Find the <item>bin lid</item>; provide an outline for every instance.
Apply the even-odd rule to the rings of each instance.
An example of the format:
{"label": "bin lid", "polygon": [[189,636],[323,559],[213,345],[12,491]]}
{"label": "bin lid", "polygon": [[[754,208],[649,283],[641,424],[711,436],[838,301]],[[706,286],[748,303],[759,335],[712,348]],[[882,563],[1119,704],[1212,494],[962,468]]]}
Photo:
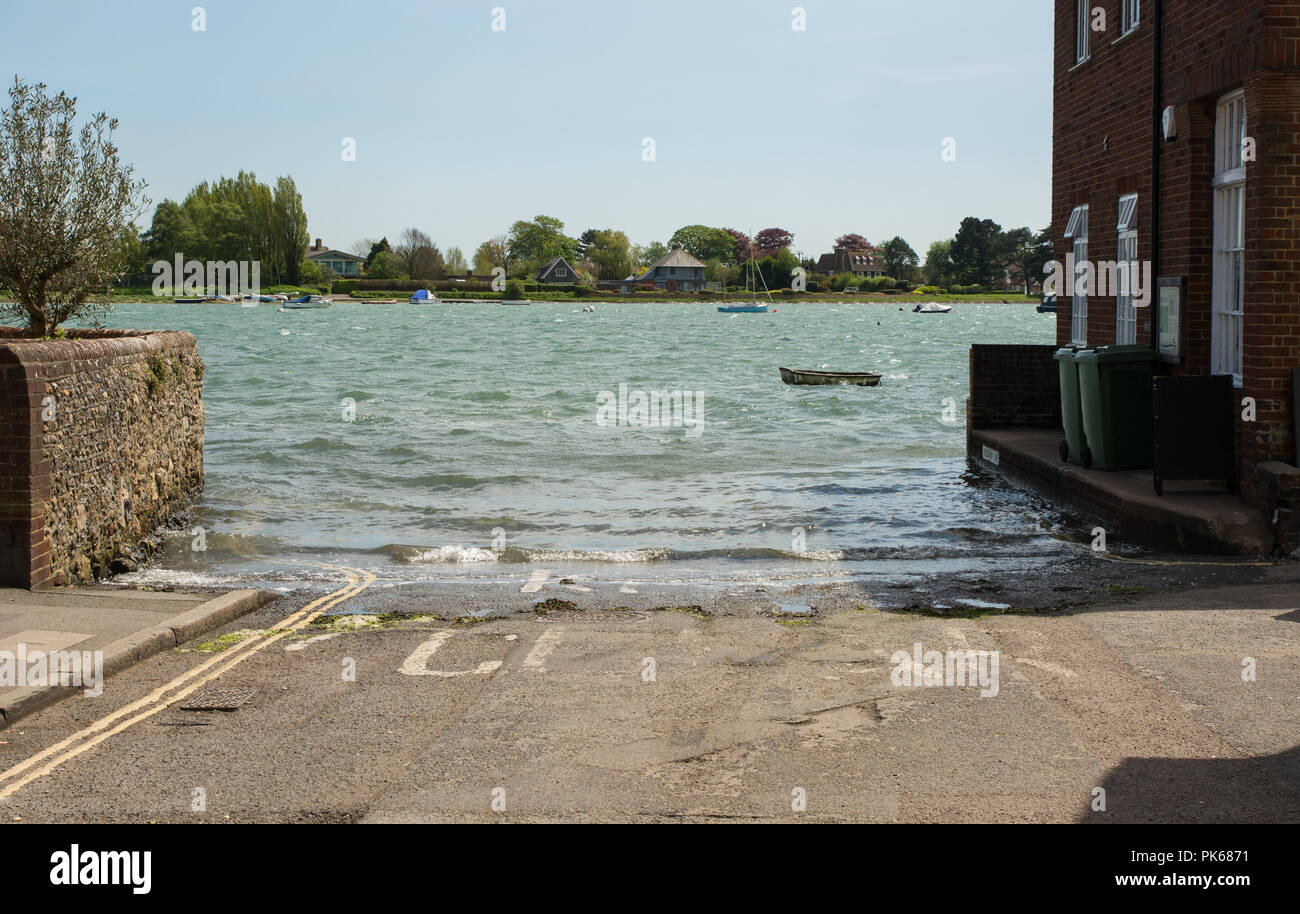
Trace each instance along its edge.
{"label": "bin lid", "polygon": [[[1159,359],[1159,354],[1153,349],[1140,345],[1101,346],[1086,357],[1106,362],[1152,362]],[[1078,353],[1075,358],[1085,357],[1085,353]]]}

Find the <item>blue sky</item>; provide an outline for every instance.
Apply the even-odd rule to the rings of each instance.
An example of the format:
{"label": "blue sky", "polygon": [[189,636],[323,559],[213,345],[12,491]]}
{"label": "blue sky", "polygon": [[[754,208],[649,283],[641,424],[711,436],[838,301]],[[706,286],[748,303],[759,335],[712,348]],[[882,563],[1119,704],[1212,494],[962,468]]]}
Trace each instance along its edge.
{"label": "blue sky", "polygon": [[[303,194],[312,233],[336,248],[417,225],[444,247],[459,246],[469,256],[481,241],[539,213],[557,216],[575,236],[587,227],[624,229],[634,242],[664,241],[681,224],[704,223],[755,231],[775,224],[796,234],[795,249],[811,256],[828,250],[834,236],[855,230],[878,242],[902,234],[923,257],[929,242],[952,235],[965,215],[991,218],[1006,227],[1047,225],[1050,202],[1052,5],[1042,0],[870,0],[654,0],[528,0],[203,2],[206,31],[192,30],[194,0],[121,2],[6,2],[0,70],[77,95],[82,113],[104,110],[119,119],[123,154],[149,183],[152,200],[179,199],[197,182],[250,169],[267,182],[290,173]],[[806,10],[806,32],[791,29],[796,4]],[[493,7],[505,8],[505,31],[492,30]],[[956,161],[940,157],[945,137],[956,140]],[[655,162],[642,161],[644,137],[655,139]],[[356,161],[342,160],[344,137],[356,142]]]}

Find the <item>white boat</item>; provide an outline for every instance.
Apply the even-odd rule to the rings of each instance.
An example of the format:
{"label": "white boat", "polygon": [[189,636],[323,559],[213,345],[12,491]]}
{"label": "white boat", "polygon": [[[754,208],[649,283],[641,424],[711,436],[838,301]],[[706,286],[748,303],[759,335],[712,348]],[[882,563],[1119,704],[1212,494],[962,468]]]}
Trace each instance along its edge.
{"label": "white boat", "polygon": [[948,313],[952,311],[951,306],[935,302],[931,302],[923,305],[918,304],[913,310],[913,313],[929,314]]}

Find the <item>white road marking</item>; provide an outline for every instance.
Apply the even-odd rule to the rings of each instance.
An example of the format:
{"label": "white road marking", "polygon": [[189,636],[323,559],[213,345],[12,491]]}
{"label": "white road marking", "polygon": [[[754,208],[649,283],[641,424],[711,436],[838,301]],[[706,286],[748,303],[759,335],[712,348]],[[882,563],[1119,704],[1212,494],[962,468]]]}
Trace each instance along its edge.
{"label": "white road marking", "polygon": [[557,626],[545,630],[539,636],[534,646],[522,663],[524,667],[535,669],[539,672],[545,672],[544,662],[561,640],[562,628]]}
{"label": "white road marking", "polygon": [[469,675],[488,675],[502,666],[502,661],[486,661],[479,663],[475,670],[443,671],[426,669],[428,662],[437,651],[455,632],[451,630],[444,630],[434,634],[430,639],[422,643],[408,656],[399,669],[400,672],[406,675],[432,676],[444,678],[451,678]]}
{"label": "white road marking", "polygon": [[304,650],[310,644],[339,637],[341,633],[336,632],[318,635],[310,638],[294,642],[288,645],[284,649],[285,652],[296,652]]}
{"label": "white road marking", "polygon": [[1052,663],[1028,658],[1016,658],[1016,663],[1029,665],[1055,674],[1067,678],[1078,677],[1077,673],[1067,668],[1062,667]]}
{"label": "white road marking", "polygon": [[540,590],[551,576],[551,572],[544,570],[533,571],[528,580],[521,589],[520,593],[534,593]]}

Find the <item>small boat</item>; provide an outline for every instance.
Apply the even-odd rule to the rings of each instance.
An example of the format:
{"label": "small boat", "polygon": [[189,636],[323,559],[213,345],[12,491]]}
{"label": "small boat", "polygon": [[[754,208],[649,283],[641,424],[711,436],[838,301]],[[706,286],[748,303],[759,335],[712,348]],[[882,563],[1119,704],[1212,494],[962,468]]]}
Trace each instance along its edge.
{"label": "small boat", "polygon": [[242,295],[242,301],[246,303],[272,303],[276,300],[274,296],[249,293]]}
{"label": "small boat", "polygon": [[864,372],[842,372],[794,369],[780,366],[779,371],[783,382],[790,385],[829,385],[878,386],[882,376],[878,373]]}
{"label": "small boat", "polygon": [[420,289],[411,296],[408,300],[409,303],[437,303],[438,301],[436,294],[432,294],[428,289]]}
{"label": "small boat", "polygon": [[173,303],[184,304],[195,304],[204,303],[208,300],[205,298],[175,298]]}
{"label": "small boat", "polygon": [[751,305],[718,306],[716,311],[724,313],[767,313],[769,309],[766,304],[749,304]]}
{"label": "small boat", "polygon": [[1041,314],[1044,313],[1054,313],[1058,310],[1057,297],[1054,295],[1044,295],[1039,303],[1036,307],[1036,311]]}
{"label": "small boat", "polygon": [[308,309],[325,308],[330,307],[331,302],[318,295],[312,295],[306,294],[296,299],[292,299],[282,302],[281,310],[296,309]]}
{"label": "small boat", "polygon": [[929,314],[948,313],[952,311],[951,306],[935,302],[931,302],[924,305],[919,304],[913,309],[913,313]]}

